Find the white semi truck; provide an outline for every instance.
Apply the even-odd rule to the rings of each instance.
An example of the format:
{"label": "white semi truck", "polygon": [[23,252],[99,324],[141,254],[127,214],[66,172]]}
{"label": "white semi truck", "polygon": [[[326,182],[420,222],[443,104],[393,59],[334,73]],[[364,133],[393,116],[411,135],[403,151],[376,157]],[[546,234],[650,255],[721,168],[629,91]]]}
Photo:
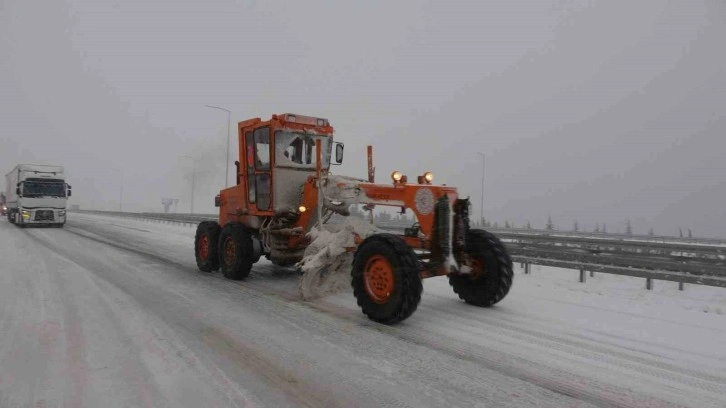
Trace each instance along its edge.
{"label": "white semi truck", "polygon": [[61,227],[66,223],[66,206],[67,200],[71,195],[71,186],[66,183],[63,166],[57,166],[26,164],[19,164],[11,172],[6,175],[6,198],[7,216],[9,221],[21,227],[34,224],[43,224]]}

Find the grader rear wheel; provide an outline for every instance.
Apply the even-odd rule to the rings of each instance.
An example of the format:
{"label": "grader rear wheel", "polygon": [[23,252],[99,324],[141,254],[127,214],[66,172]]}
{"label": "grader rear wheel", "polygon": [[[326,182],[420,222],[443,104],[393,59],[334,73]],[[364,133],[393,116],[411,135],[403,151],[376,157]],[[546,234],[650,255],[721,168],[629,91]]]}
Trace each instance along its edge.
{"label": "grader rear wheel", "polygon": [[468,232],[466,239],[466,251],[473,260],[473,271],[469,274],[449,275],[449,282],[459,297],[467,303],[477,306],[485,307],[493,305],[502,300],[508,293],[511,287],[513,278],[512,261],[505,247],[497,237],[486,231],[473,229]]}
{"label": "grader rear wheel", "polygon": [[412,315],[416,309],[420,301],[423,288],[420,276],[420,265],[415,253],[401,238],[390,234],[378,234],[369,237],[360,245],[355,255],[352,272],[352,285],[357,302],[363,311],[370,319],[383,324],[393,324],[404,320]]}
{"label": "grader rear wheel", "polygon": [[254,250],[251,236],[242,224],[230,222],[222,229],[219,239],[219,245],[218,250],[221,272],[227,279],[236,280],[241,280],[248,276],[254,262]]}
{"label": "grader rear wheel", "polygon": [[221,227],[214,221],[203,221],[198,225],[195,236],[195,252],[196,262],[199,269],[204,272],[210,272],[219,269],[218,243]]}

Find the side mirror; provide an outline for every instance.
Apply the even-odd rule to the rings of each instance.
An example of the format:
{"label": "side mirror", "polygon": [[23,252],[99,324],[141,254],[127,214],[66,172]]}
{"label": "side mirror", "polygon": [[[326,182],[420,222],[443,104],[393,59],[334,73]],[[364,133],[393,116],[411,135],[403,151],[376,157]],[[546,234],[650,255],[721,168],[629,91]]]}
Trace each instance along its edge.
{"label": "side mirror", "polygon": [[335,161],[330,164],[338,165],[342,164],[343,160],[344,152],[344,144],[335,142]]}
{"label": "side mirror", "polygon": [[19,187],[16,187],[16,195],[21,196],[21,192]]}
{"label": "side mirror", "polygon": [[67,196],[70,197],[72,196],[72,187],[71,185],[67,185],[68,191]]}

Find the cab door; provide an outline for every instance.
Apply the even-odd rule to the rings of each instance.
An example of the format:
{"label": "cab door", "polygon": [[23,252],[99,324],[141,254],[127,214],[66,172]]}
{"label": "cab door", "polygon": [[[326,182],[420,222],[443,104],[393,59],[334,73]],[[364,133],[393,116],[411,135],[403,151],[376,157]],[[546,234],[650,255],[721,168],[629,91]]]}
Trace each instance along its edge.
{"label": "cab door", "polygon": [[245,133],[246,144],[247,184],[248,191],[247,192],[248,207],[254,206],[259,211],[269,211],[272,207],[272,179],[271,175],[272,163],[272,146],[270,138],[270,127],[262,127]]}

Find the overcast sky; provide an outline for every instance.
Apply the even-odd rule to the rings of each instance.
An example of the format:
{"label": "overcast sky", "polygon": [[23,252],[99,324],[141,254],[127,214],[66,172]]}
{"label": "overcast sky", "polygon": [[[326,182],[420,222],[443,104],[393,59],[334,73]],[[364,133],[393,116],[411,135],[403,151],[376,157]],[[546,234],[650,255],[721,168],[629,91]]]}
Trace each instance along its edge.
{"label": "overcast sky", "polygon": [[[161,197],[179,197],[179,211],[189,212],[191,156],[196,158],[195,212],[214,212],[213,197],[225,182],[226,112],[203,107],[206,103],[231,109],[233,122],[285,112],[327,117],[336,129],[336,139],[346,144],[346,163],[333,171],[365,178],[365,147],[373,143],[378,181],[387,182],[393,169],[413,177],[431,169],[438,182],[454,185],[474,200],[473,213],[479,214],[482,168],[481,151],[486,157],[484,212],[489,219],[543,227],[549,214],[560,229],[606,223],[610,232],[625,231],[625,219],[631,219],[636,233],[678,234],[678,227],[692,228],[695,235],[726,237],[726,4],[723,0],[655,1],[568,1],[560,0],[398,1],[66,0],[0,0],[0,165],[3,175],[20,162],[64,165],[74,189],[73,202],[85,208],[118,208],[122,177],[124,210],[162,210]],[[231,162],[236,159],[237,138],[233,132]]]}

